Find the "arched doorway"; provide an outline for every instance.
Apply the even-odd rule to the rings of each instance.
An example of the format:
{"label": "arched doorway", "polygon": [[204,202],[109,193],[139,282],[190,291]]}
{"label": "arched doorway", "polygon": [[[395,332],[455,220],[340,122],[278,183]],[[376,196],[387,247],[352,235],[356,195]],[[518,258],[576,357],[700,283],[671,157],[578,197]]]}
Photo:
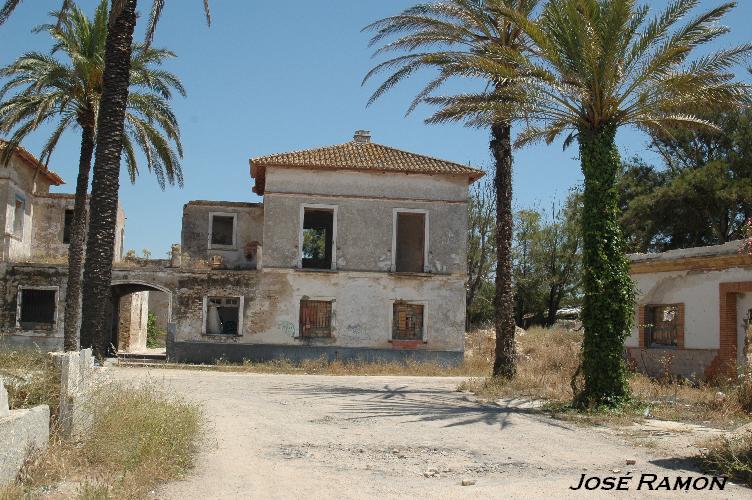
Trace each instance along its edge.
{"label": "arched doorway", "polygon": [[155,349],[159,351],[164,350],[167,325],[171,320],[172,308],[172,293],[169,289],[157,284],[138,281],[113,281],[111,287],[111,295],[110,312],[107,316],[111,322],[107,327],[110,334],[110,343],[112,350],[118,353],[146,353]]}

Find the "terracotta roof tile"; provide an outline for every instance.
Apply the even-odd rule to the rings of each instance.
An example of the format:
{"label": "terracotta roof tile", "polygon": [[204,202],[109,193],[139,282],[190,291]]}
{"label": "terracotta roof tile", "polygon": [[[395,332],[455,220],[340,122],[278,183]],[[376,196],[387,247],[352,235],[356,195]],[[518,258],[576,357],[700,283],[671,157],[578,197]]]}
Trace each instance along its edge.
{"label": "terracotta roof tile", "polygon": [[265,168],[270,166],[277,167],[341,170],[377,171],[447,175],[465,175],[473,182],[484,175],[483,171],[460,164],[409,152],[382,145],[356,139],[347,143],[325,147],[270,155],[251,159],[251,176],[257,181],[253,191],[263,195],[264,188]]}
{"label": "terracotta roof tile", "polygon": [[[19,145],[16,149],[15,153],[31,167],[39,170],[39,172],[47,178],[52,184],[57,186],[65,184],[64,180],[56,173],[50,170],[43,164],[31,153]],[[0,140],[0,149],[5,149],[8,143],[6,141]]]}

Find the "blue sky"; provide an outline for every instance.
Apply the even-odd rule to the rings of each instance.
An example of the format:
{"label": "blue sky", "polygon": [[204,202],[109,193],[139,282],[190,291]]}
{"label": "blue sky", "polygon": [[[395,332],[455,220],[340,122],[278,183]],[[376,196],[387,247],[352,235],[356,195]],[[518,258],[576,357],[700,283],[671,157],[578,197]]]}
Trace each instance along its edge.
{"label": "blue sky", "polygon": [[[374,63],[362,27],[375,20],[396,13],[415,2],[411,0],[358,1],[350,0],[227,1],[211,0],[213,23],[210,29],[205,24],[200,0],[169,0],[153,44],[173,49],[179,56],[167,67],[179,75],[188,90],[188,98],[178,98],[172,103],[181,123],[185,155],[183,165],[185,188],[169,187],[162,193],[154,177],[144,172],[133,186],[123,175],[120,200],[127,213],[125,248],[149,249],[154,257],[165,255],[171,243],[179,242],[182,205],[192,199],[260,201],[251,191],[248,158],[260,155],[340,143],[350,140],[355,129],[371,129],[374,142],[484,168],[490,165],[487,130],[468,129],[458,124],[439,126],[422,124],[429,108],[422,108],[405,118],[404,111],[424,79],[419,76],[403,84],[367,109],[365,105],[374,86],[360,87],[362,77]],[[514,186],[516,207],[549,206],[581,180],[575,147],[562,151],[560,143],[549,146],[536,146],[516,152]],[[46,12],[59,6],[60,0],[25,0],[10,20],[0,29],[0,65],[5,65],[27,50],[48,50],[50,40],[43,34],[31,34],[31,28],[47,19]],[[74,132],[63,137],[50,166],[69,182],[57,191],[74,191],[80,136]],[[725,21],[733,31],[717,45],[727,45],[747,41],[751,38],[752,1],[745,0]],[[637,131],[625,130],[617,137],[623,157],[644,154],[646,138]],[[24,144],[37,154],[45,137],[43,129]],[[80,5],[92,13],[97,0],[79,0]],[[147,12],[151,0],[138,0],[142,14]],[[721,0],[701,0],[701,7],[717,6]],[[656,9],[669,3],[663,0],[648,1]],[[145,15],[139,21],[138,36],[142,36]]]}

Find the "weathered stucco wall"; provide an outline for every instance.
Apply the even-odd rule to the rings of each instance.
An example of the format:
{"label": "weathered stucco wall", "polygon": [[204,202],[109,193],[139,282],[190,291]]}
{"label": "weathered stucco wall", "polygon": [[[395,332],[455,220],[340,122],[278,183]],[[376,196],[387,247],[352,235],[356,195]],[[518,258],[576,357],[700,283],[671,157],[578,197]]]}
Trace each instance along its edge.
{"label": "weathered stucco wall", "polygon": [[[350,272],[326,273],[304,271],[266,270],[264,272],[240,273],[210,273],[205,276],[180,278],[174,314],[177,320],[175,341],[197,341],[246,344],[267,344],[293,346],[303,346],[309,343],[349,347],[392,348],[391,339],[392,306],[394,301],[402,300],[424,304],[424,344],[417,349],[463,351],[465,306],[463,278],[448,276],[422,277]],[[210,336],[201,334],[204,318],[204,296],[242,296],[244,304],[242,336]],[[306,340],[299,337],[299,303],[304,298],[333,300],[333,335],[331,339]]]}
{"label": "weathered stucco wall", "polygon": [[[267,172],[267,189],[264,200],[264,267],[281,268],[298,268],[300,254],[301,206],[306,205],[323,205],[336,207],[336,266],[338,270],[355,271],[390,271],[393,259],[394,217],[395,209],[426,210],[429,230],[428,247],[428,269],[434,274],[466,273],[467,180],[444,176],[356,173],[343,171],[331,172],[312,172],[269,168]],[[303,195],[298,192],[313,193]]]}
{"label": "weathered stucco wall", "polygon": [[66,209],[73,210],[74,196],[66,194],[58,194],[35,198],[34,215],[32,227],[31,250],[31,261],[67,261],[69,244],[64,243],[65,213]]}
{"label": "weathered stucco wall", "polygon": [[141,291],[128,294],[120,298],[119,304],[118,347],[119,351],[132,352],[142,351],[146,349],[149,295],[149,291]]}
{"label": "weathered stucco wall", "polygon": [[[190,268],[204,264],[214,255],[220,255],[224,260],[225,266],[229,269],[256,269],[258,261],[255,256],[249,257],[249,246],[255,242],[262,243],[263,235],[263,207],[259,204],[235,202],[192,201],[184,205],[181,238],[181,244],[183,255],[182,266]],[[209,248],[209,232],[210,216],[213,213],[236,214],[236,244],[231,248]]]}
{"label": "weathered stucco wall", "polygon": [[[752,269],[733,268],[724,270],[694,271],[678,271],[638,274],[633,276],[636,286],[638,304],[664,304],[685,303],[685,349],[719,349],[720,339],[719,284],[725,282],[752,281]],[[631,347],[639,347],[638,320],[636,316],[635,325],[625,344]]]}

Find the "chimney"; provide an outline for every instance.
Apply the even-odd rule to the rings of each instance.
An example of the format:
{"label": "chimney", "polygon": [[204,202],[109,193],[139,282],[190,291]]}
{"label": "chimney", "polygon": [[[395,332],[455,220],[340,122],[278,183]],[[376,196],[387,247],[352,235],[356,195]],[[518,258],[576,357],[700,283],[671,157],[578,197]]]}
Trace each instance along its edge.
{"label": "chimney", "polygon": [[354,142],[359,143],[369,143],[371,142],[371,138],[370,131],[366,130],[357,130],[354,135]]}

